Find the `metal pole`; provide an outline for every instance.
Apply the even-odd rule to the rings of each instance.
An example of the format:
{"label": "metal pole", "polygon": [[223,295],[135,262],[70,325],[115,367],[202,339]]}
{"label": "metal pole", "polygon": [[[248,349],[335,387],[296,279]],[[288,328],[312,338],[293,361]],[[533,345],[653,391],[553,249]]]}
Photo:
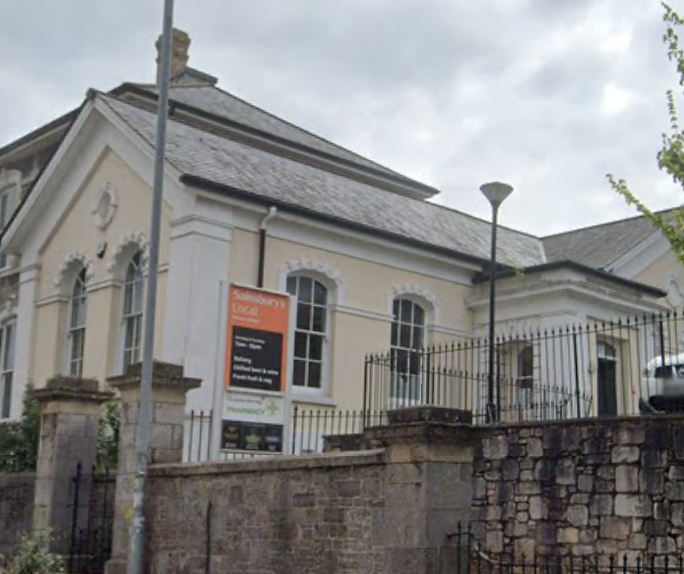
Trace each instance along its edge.
{"label": "metal pole", "polygon": [[487,418],[488,423],[496,422],[497,418],[496,413],[496,407],[494,401],[494,387],[495,343],[494,339],[495,333],[495,291],[496,249],[497,233],[498,211],[498,205],[493,205],[493,219],[492,217],[490,276],[489,334],[488,389]]}
{"label": "metal pole", "polygon": [[144,500],[148,463],[149,435],[153,365],[159,252],[159,241],[166,145],[166,135],[168,107],[174,0],[165,0],[162,42],[162,57],[160,62],[158,111],[152,204],[147,287],[144,331],[141,388],[138,415],[136,462],[132,522],[129,534],[129,549],[127,574],[143,574],[144,514]]}

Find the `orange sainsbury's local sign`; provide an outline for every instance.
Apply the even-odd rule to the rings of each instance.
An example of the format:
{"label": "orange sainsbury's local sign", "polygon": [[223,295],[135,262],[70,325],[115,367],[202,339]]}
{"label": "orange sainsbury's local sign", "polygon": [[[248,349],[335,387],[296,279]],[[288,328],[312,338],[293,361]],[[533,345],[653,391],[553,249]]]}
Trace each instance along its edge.
{"label": "orange sainsbury's local sign", "polygon": [[225,388],[241,388],[280,392],[284,391],[287,373],[287,357],[290,308],[290,299],[288,295],[275,293],[255,288],[229,285],[229,298],[224,381]]}

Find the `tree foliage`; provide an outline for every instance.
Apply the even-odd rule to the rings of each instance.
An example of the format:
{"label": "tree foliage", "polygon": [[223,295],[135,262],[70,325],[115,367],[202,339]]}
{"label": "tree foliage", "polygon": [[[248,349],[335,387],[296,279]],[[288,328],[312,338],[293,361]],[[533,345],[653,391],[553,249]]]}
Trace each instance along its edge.
{"label": "tree foliage", "polygon": [[[670,243],[680,262],[684,265],[684,205],[665,214],[652,211],[629,188],[625,180],[616,178],[613,174],[608,174],[607,178],[613,189],[626,200],[628,204],[634,205],[641,214],[663,233]],[[669,174],[675,183],[684,190],[684,132],[680,125],[674,90],[668,90],[667,97],[668,112],[670,123],[669,132],[662,134],[663,145],[656,155],[659,168]],[[669,60],[675,64],[679,80],[679,90],[684,90],[684,51],[681,47],[678,31],[684,24],[684,19],[667,4],[663,2],[665,29],[663,40],[666,46]]]}
{"label": "tree foliage", "polygon": [[6,570],[0,569],[0,574],[64,574],[66,571],[62,557],[54,554],[49,553],[46,549],[50,539],[49,533],[45,532],[38,532],[30,535],[24,535],[19,542],[16,552],[8,565]]}
{"label": "tree foliage", "polygon": [[30,397],[30,392],[27,392],[23,407],[22,419],[18,422],[0,424],[0,472],[17,472],[35,470],[38,450],[40,427],[40,408],[38,402]]}

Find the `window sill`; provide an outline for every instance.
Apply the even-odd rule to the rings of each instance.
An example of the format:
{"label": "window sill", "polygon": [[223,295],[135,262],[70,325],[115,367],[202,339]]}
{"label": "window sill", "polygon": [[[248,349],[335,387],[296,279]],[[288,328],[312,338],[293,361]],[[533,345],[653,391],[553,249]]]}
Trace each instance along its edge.
{"label": "window sill", "polygon": [[0,268],[0,279],[14,275],[19,273],[19,269],[15,267],[10,267],[7,266]]}
{"label": "window sill", "polygon": [[293,403],[308,404],[333,407],[337,407],[337,401],[331,397],[324,395],[314,394],[310,394],[293,390],[292,392],[291,399]]}

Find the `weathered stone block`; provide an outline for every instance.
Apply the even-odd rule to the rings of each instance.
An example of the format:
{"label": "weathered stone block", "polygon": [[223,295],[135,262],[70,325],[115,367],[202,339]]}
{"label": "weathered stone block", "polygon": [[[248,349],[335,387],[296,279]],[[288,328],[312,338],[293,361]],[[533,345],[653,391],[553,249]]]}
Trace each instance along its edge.
{"label": "weathered stone block", "polygon": [[527,442],[527,456],[530,458],[541,458],[544,453],[544,449],[542,440],[535,438],[530,438]]}
{"label": "weathered stone block", "polygon": [[614,510],[614,501],[612,495],[604,494],[594,496],[590,506],[591,514],[598,516],[608,516],[613,514]]}
{"label": "weathered stone block", "polygon": [[503,461],[502,468],[502,474],[504,480],[518,480],[520,473],[519,465],[516,459],[507,459]]}
{"label": "weathered stone block", "polygon": [[641,495],[619,494],[615,496],[615,515],[623,517],[649,517],[652,513],[652,504],[649,496]]}
{"label": "weathered stone block", "polygon": [[674,538],[670,537],[666,537],[657,537],[649,539],[648,547],[648,551],[653,554],[673,554],[676,550],[676,544]]}
{"label": "weathered stone block", "polygon": [[483,440],[483,451],[485,457],[494,460],[500,460],[505,459],[508,455],[508,450],[509,444],[506,436],[496,436]]}
{"label": "weathered stone block", "polygon": [[588,525],[589,519],[589,510],[587,506],[581,505],[572,505],[567,508],[566,517],[567,521],[573,526],[580,527],[584,527]]}
{"label": "weathered stone block", "polygon": [[639,488],[639,469],[635,466],[620,465],[616,467],[616,489],[618,493],[631,493],[638,492]]}
{"label": "weathered stone block", "polygon": [[676,482],[670,481],[665,484],[665,496],[668,500],[673,501],[684,501],[684,482]]}
{"label": "weathered stone block", "polygon": [[558,543],[563,544],[575,544],[579,543],[579,537],[580,531],[576,528],[563,528],[558,531]]}
{"label": "weathered stone block", "polygon": [[640,460],[640,450],[637,446],[625,445],[614,446],[611,452],[611,462],[616,464],[627,463],[634,463]]}
{"label": "weathered stone block", "polygon": [[602,538],[617,540],[627,540],[631,532],[631,521],[629,518],[603,517],[600,522],[600,534]]}
{"label": "weathered stone block", "polygon": [[576,482],[576,469],[574,459],[565,458],[558,461],[556,472],[556,480],[557,484],[566,485],[574,485]]}

